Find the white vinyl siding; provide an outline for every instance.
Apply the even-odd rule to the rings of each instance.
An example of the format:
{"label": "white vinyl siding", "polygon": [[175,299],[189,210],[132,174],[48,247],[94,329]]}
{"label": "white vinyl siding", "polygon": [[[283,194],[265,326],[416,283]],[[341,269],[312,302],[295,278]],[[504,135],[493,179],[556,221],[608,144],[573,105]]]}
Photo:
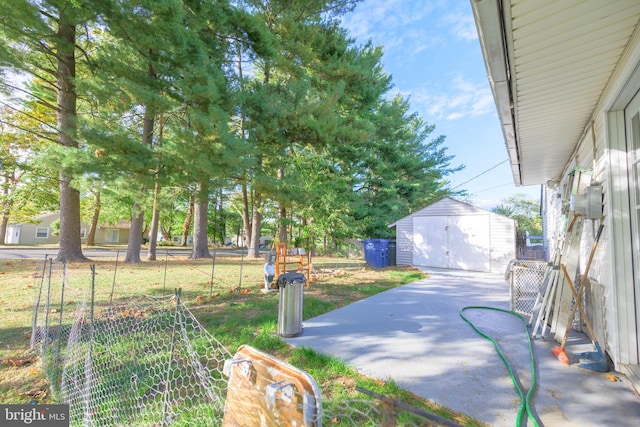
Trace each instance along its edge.
{"label": "white vinyl siding", "polygon": [[514,238],[516,234],[516,225],[514,221],[508,218],[495,214],[490,214],[490,223],[489,227],[490,235],[490,271],[499,272],[504,271],[511,260],[514,259],[516,252],[516,242]]}
{"label": "white vinyl siding", "polygon": [[414,245],[413,238],[413,223],[410,217],[401,220],[396,223],[396,265],[412,265],[413,249]]}

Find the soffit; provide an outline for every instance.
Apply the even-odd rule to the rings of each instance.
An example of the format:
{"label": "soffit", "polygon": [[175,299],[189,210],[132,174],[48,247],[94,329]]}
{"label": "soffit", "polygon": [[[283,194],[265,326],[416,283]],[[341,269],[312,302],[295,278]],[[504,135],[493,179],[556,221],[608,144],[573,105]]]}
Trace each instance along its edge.
{"label": "soffit", "polygon": [[[510,100],[510,109],[498,108],[503,127],[511,122],[512,141],[509,141],[509,131],[504,129],[515,182],[519,185],[531,185],[544,183],[550,179],[559,177],[588,126],[598,103],[637,26],[640,15],[640,1],[634,0],[565,0],[561,1],[541,0],[512,0],[503,2],[503,9],[500,13],[503,27],[502,42],[506,41],[504,56]],[[488,28],[483,31],[482,25],[496,25],[476,13],[476,19],[485,56],[485,62],[489,61],[485,38],[492,37]],[[495,97],[499,91],[491,74],[496,74],[496,67],[487,66]],[[486,0],[472,0],[480,4]]]}

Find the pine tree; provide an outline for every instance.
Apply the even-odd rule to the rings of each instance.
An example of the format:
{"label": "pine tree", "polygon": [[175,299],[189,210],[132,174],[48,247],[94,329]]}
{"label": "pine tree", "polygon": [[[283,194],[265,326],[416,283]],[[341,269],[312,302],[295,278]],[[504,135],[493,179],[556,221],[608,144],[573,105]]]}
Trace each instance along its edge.
{"label": "pine tree", "polygon": [[253,146],[250,172],[242,179],[249,187],[243,214],[246,223],[251,218],[251,223],[245,226],[246,231],[250,230],[248,245],[254,250],[249,254],[257,258],[261,228],[263,203],[270,198],[279,201],[280,223],[279,241],[286,241],[287,209],[291,207],[299,187],[292,183],[298,178],[287,176],[287,169],[299,146],[321,144],[332,135],[323,131],[330,129],[325,124],[331,122],[336,100],[335,89],[329,87],[324,80],[314,78],[319,68],[328,71],[334,66],[329,56],[321,57],[324,52],[343,47],[334,45],[336,41],[324,35],[336,32],[337,26],[332,21],[353,8],[356,1],[312,1],[249,0],[246,5],[269,29],[277,42],[276,50],[279,55],[257,59],[253,66],[260,72],[244,86],[248,94],[241,113],[246,119],[247,139]]}
{"label": "pine tree", "polygon": [[[139,263],[144,221],[144,210],[151,199],[149,195],[155,186],[158,146],[155,134],[156,120],[160,115],[178,109],[182,100],[177,84],[184,77],[185,61],[188,54],[190,35],[192,31],[184,20],[188,14],[181,0],[168,1],[149,1],[143,6],[137,2],[119,1],[105,1],[101,9],[106,32],[97,46],[99,51],[93,64],[96,75],[96,91],[112,109],[105,112],[95,128],[97,149],[105,153],[103,162],[112,162],[121,173],[120,178],[127,179],[134,194],[131,212],[131,227],[125,262]],[[113,119],[119,114],[125,114],[127,118]],[[116,123],[115,129],[110,129],[109,123]]]}
{"label": "pine tree", "polygon": [[74,187],[73,179],[81,173],[74,163],[79,150],[77,105],[78,93],[76,78],[77,59],[76,52],[81,44],[87,40],[85,34],[78,35],[77,28],[89,23],[94,19],[93,10],[76,1],[58,0],[41,1],[29,0],[1,0],[0,5],[0,58],[0,68],[5,71],[15,70],[37,77],[39,84],[46,90],[55,92],[55,101],[40,99],[56,113],[56,138],[59,149],[49,155],[60,165],[59,180],[60,222],[60,241],[57,259],[67,261],[86,259],[82,253],[80,231],[80,192]]}
{"label": "pine tree", "polygon": [[447,176],[461,169],[461,166],[451,166],[453,157],[447,154],[444,145],[444,135],[429,139],[436,126],[429,125],[415,113],[410,113],[408,101],[397,96],[390,101],[382,100],[375,110],[375,121],[376,131],[370,142],[367,156],[362,159],[362,179],[359,185],[362,202],[361,209],[354,214],[357,221],[362,224],[361,235],[368,237],[390,237],[389,224],[445,196],[457,194],[448,188]]}

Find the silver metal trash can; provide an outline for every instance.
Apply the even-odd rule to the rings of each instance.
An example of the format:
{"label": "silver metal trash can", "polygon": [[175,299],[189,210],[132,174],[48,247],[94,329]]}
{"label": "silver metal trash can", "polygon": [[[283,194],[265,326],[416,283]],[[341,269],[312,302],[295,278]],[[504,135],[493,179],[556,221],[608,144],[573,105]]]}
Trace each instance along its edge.
{"label": "silver metal trash can", "polygon": [[295,272],[288,272],[280,275],[277,280],[279,291],[278,322],[278,335],[285,337],[293,337],[301,335],[303,331],[302,324],[303,288],[306,281],[304,274]]}

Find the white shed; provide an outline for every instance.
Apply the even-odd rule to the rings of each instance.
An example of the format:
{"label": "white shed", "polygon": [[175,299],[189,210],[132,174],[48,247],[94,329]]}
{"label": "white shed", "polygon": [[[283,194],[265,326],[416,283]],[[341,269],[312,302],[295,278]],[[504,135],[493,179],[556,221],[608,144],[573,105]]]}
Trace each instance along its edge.
{"label": "white shed", "polygon": [[444,198],[398,221],[389,227],[396,227],[396,264],[486,272],[503,273],[510,260],[516,258],[516,220],[449,198]]}

